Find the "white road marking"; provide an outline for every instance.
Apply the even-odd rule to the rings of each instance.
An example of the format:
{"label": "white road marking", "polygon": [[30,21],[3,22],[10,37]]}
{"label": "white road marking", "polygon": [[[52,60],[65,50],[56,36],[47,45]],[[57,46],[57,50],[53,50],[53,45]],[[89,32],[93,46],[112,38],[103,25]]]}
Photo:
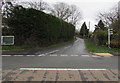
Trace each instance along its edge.
{"label": "white road marking", "polygon": [[[47,53],[38,55],[39,56],[46,56],[47,54],[51,54],[50,56],[58,56],[57,54],[53,54],[53,55],[50,53],[56,52],[54,51],[59,51],[57,50]],[[18,57],[27,56],[35,56],[37,55],[12,55],[17,57],[18,56]],[[80,55],[59,55],[62,56],[78,56]],[[13,56],[11,55],[0,55],[4,57],[6,56],[7,57]],[[81,56],[85,57],[89,57],[91,56],[89,55],[81,55]],[[101,56],[93,55],[91,57],[103,57]],[[108,58],[112,56],[102,56],[104,57],[108,57]]]}
{"label": "white road marking", "polygon": [[48,53],[51,53],[49,54],[56,52],[60,50],[55,50]]}
{"label": "white road marking", "polygon": [[40,56],[45,56],[45,54],[39,54],[41,55],[37,55]]}
{"label": "white road marking", "polygon": [[60,50],[55,50],[47,53],[44,54],[46,55],[51,54]]}
{"label": "white road marking", "polygon": [[12,56],[10,55],[1,55],[4,56]]}
{"label": "white road marking", "polygon": [[22,55],[13,55],[16,56],[24,56]]}
{"label": "white road marking", "polygon": [[25,55],[28,56],[36,56],[34,55]]}
{"label": "white road marking", "polygon": [[61,71],[66,70],[76,70],[74,71],[79,70],[87,70],[85,71],[92,70],[96,70],[94,71],[101,70],[108,70],[106,69],[77,69],[73,68],[75,69],[71,68],[20,68],[20,70],[63,70]]}
{"label": "white road marking", "polygon": [[56,55],[49,55],[52,56],[58,56]]}
{"label": "white road marking", "polygon": [[72,47],[70,46],[66,47],[64,48],[66,49]]}
{"label": "white road marking", "polygon": [[92,57],[102,57],[100,56],[92,55]]}
{"label": "white road marking", "polygon": [[46,53],[43,55],[47,55],[51,53]]}
{"label": "white road marking", "polygon": [[86,57],[91,57],[88,55],[80,55]]}
{"label": "white road marking", "polygon": [[43,55],[39,55],[37,56],[41,56]]}
{"label": "white road marking", "polygon": [[69,56],[67,55],[59,55],[62,56]]}
{"label": "white road marking", "polygon": [[77,55],[70,55],[73,56],[79,56]]}

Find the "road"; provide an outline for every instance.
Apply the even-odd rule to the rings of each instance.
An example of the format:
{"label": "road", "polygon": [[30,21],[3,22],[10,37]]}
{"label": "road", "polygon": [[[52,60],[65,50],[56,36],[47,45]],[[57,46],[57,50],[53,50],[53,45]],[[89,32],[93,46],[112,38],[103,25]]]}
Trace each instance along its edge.
{"label": "road", "polygon": [[10,51],[6,52],[8,51],[3,51],[2,54],[5,55],[34,55],[45,54],[49,54],[47,53],[52,54],[52,53],[57,54],[62,54],[73,55],[88,54],[89,54],[86,49],[84,42],[84,40],[79,38],[76,38],[78,39],[74,42],[68,45],[63,46],[54,48],[50,48],[41,50],[29,50],[25,51],[27,50],[23,51]]}
{"label": "road", "polygon": [[85,46],[84,41],[83,39],[77,38],[77,40],[72,43],[71,44],[59,47],[45,50],[39,50],[31,52],[32,51],[25,51],[20,53],[18,52],[14,52],[8,55],[8,53],[4,54],[2,58],[3,66],[3,71],[10,70],[15,70],[19,69],[32,70],[37,69],[35,70],[54,69],[52,70],[56,69],[60,70],[60,69],[64,70],[65,69],[72,70],[91,69],[102,70],[118,69],[118,56],[104,57],[98,56],[88,53]]}
{"label": "road", "polygon": [[[46,50],[30,52],[34,55],[28,55],[31,53],[27,52],[24,52],[18,55],[17,54],[11,55],[3,55],[4,57],[2,58],[3,62],[3,69],[13,69],[22,68],[26,67],[25,68],[29,67],[31,68],[35,67],[40,68],[38,67],[43,68],[105,68],[109,69],[114,68],[118,68],[118,56],[109,57],[105,57],[97,56],[91,54],[87,52],[84,42],[85,41],[79,38],[76,38],[78,39],[74,42],[68,45],[61,47],[60,47]],[[29,54],[24,54],[24,53],[28,53]]]}

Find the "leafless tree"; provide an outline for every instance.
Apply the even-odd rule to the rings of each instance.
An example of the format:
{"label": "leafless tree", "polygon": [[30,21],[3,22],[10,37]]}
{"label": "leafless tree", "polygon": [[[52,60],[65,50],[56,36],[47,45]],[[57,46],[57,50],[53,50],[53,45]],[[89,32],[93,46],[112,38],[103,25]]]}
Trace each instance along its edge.
{"label": "leafless tree", "polygon": [[53,3],[53,8],[51,9],[51,13],[57,17],[62,19],[73,24],[74,25],[76,25],[78,21],[79,21],[81,17],[81,13],[78,8],[74,5],[69,5],[65,3],[61,2],[58,3],[54,4]]}
{"label": "leafless tree", "polygon": [[55,3],[57,4],[53,4],[53,8],[51,10],[52,14],[64,20],[66,20],[66,17],[67,19],[70,15],[70,12],[69,5],[68,5],[65,3]]}
{"label": "leafless tree", "polygon": [[43,0],[39,0],[39,2],[35,2],[32,0],[33,1],[25,2],[21,2],[21,3],[24,7],[33,8],[37,10],[44,11],[44,10],[48,10],[49,8],[49,6],[46,1],[45,3]]}
{"label": "leafless tree", "polygon": [[102,13],[100,12],[97,17],[97,20],[101,20],[106,24],[104,25],[108,26],[114,22],[118,17],[118,8],[119,7],[115,6],[114,7],[109,10],[109,11]]}
{"label": "leafless tree", "polygon": [[10,11],[13,6],[12,2],[4,2],[2,8],[3,17],[9,17],[9,13],[12,11]]}
{"label": "leafless tree", "polygon": [[70,11],[71,9],[71,14],[70,18],[68,18],[71,24],[72,22],[73,26],[74,24],[75,26],[82,17],[81,13],[78,8],[74,5],[71,5],[70,9],[71,7]]}
{"label": "leafless tree", "polygon": [[7,18],[8,16],[9,18],[9,13],[10,13],[13,6],[17,5],[17,2],[19,1],[15,0],[2,0],[2,4],[1,9],[3,15],[2,16]]}

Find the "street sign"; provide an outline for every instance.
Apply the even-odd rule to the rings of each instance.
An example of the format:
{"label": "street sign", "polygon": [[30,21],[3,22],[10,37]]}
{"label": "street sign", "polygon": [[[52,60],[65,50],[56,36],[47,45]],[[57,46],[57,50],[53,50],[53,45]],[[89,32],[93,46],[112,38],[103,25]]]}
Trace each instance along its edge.
{"label": "street sign", "polygon": [[14,45],[14,36],[1,36],[0,40],[1,38],[1,45]]}
{"label": "street sign", "polygon": [[108,29],[108,33],[109,35],[113,35],[113,29]]}
{"label": "street sign", "polygon": [[109,49],[110,47],[111,35],[113,35],[113,29],[108,29],[108,45]]}

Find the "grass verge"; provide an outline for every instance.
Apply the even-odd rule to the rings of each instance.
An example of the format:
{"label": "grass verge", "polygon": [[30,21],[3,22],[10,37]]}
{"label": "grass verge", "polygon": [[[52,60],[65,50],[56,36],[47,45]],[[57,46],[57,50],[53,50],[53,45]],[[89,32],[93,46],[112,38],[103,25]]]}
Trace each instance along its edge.
{"label": "grass verge", "polygon": [[15,45],[11,46],[2,46],[2,50],[29,50],[42,49],[52,48],[66,45],[71,43],[75,41],[73,40],[69,40],[71,41],[62,42],[55,44],[45,47],[35,47],[21,46],[13,46]]}
{"label": "grass verge", "polygon": [[105,46],[97,46],[89,40],[88,39],[84,39],[85,41],[86,46],[89,52],[100,53],[116,53],[120,52],[120,49],[116,48],[109,48]]}

